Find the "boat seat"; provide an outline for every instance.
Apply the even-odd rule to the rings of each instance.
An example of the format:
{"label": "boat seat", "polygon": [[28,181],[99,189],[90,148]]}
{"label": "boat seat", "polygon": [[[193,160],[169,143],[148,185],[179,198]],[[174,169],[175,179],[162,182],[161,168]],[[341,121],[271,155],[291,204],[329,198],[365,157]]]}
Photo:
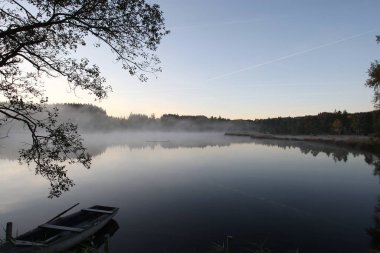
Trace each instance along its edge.
{"label": "boat seat", "polygon": [[115,212],[113,211],[102,210],[98,209],[86,208],[87,209],[82,209],[82,211],[96,212],[99,213],[111,214]]}
{"label": "boat seat", "polygon": [[43,228],[47,228],[61,230],[76,232],[81,232],[85,230],[83,228],[71,227],[55,225],[46,223],[47,224],[40,225],[39,227]]}
{"label": "boat seat", "polygon": [[42,247],[47,246],[46,244],[42,243],[35,242],[29,241],[18,240],[14,240],[12,243],[17,246],[35,246]]}

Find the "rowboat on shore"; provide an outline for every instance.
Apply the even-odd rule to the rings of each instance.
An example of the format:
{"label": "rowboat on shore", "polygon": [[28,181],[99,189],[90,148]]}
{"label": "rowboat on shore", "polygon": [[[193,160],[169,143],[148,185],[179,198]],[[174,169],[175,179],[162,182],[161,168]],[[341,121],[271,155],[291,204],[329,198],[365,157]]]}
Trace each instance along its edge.
{"label": "rowboat on shore", "polygon": [[15,238],[12,238],[0,246],[0,253],[53,253],[63,252],[79,244],[92,236],[106,225],[116,214],[120,208],[96,205],[79,211],[63,217],[58,216],[30,231]]}

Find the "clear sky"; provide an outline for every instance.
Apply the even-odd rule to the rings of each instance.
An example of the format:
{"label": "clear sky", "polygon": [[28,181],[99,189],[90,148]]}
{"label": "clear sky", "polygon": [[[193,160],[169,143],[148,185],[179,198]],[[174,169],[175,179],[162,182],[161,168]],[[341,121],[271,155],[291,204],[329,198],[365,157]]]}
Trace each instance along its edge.
{"label": "clear sky", "polygon": [[191,115],[221,116],[235,119],[239,118],[250,119],[283,116],[295,116],[315,114],[325,111],[344,110],[355,112],[372,110],[372,90],[364,86],[370,62],[380,58],[380,45],[376,44],[375,36],[380,33],[380,22],[378,16],[380,1],[376,0],[214,0],[149,0],[160,5],[171,33],[164,38],[157,52],[162,62],[163,72],[151,77],[147,83],[140,83],[137,78],[129,77],[114,60],[114,55],[104,47],[83,49],[77,54],[86,56],[101,67],[102,72],[113,89],[108,98],[100,103],[83,93],[68,93],[67,85],[61,80],[49,79],[46,87],[50,102],[70,102],[93,103],[105,109],[109,115],[127,117],[132,112],[160,116],[164,113],[173,113]]}

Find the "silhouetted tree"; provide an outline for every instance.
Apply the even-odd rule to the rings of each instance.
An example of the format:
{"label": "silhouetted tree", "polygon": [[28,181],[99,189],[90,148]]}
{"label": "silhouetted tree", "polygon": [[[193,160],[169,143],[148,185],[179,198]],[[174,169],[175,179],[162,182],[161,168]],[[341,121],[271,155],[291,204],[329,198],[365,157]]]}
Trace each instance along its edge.
{"label": "silhouetted tree", "polygon": [[[368,68],[368,73],[369,77],[366,82],[365,85],[371,88],[373,88],[374,92],[374,97],[373,101],[376,108],[379,109],[380,107],[380,64],[378,60],[375,60],[375,61],[371,63],[369,70]],[[376,39],[377,43],[380,43],[380,36],[376,36]]]}
{"label": "silhouetted tree", "polygon": [[20,161],[36,164],[36,173],[49,178],[51,186],[50,197],[60,195],[62,191],[66,191],[73,183],[66,175],[65,164],[78,162],[89,168],[91,160],[84,147],[76,126],[71,123],[57,123],[57,110],[48,111],[46,107],[47,99],[44,95],[41,76],[60,77],[66,78],[71,88],[85,90],[99,99],[105,98],[109,89],[105,84],[105,78],[101,76],[98,66],[90,64],[87,58],[77,59],[72,57],[78,48],[87,44],[87,38],[91,37],[96,40],[95,47],[106,46],[116,55],[116,59],[129,74],[138,76],[141,81],[147,81],[146,72],[152,73],[160,71],[159,60],[153,53],[164,35],[168,33],[165,27],[164,19],[158,5],[145,3],[145,0],[29,0],[23,1],[9,0],[2,0],[0,10],[0,94],[6,101],[0,105],[0,124],[4,125],[11,120],[22,122],[31,135],[31,144],[20,151]]}

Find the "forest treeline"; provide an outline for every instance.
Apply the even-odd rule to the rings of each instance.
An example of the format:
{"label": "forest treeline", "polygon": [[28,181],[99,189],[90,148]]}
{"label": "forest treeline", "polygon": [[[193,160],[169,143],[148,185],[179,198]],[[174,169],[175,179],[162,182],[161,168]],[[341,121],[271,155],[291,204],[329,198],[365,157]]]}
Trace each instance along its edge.
{"label": "forest treeline", "polygon": [[376,110],[377,111],[354,113],[350,113],[338,111],[331,113],[324,112],[317,115],[297,117],[283,117],[254,120],[254,124],[257,130],[261,132],[275,134],[290,134],[295,135],[324,134],[347,135],[380,135],[380,111]]}
{"label": "forest treeline", "polygon": [[48,107],[57,107],[59,110],[59,121],[63,122],[70,121],[77,124],[80,131],[120,131],[124,130],[137,131],[178,131],[201,132],[213,131],[216,132],[250,132],[254,131],[258,132],[274,134],[307,135],[327,134],[342,135],[380,135],[380,110],[368,112],[352,113],[337,111],[331,113],[325,112],[315,115],[296,117],[284,117],[250,120],[233,120],[220,117],[207,117],[202,115],[192,116],[173,114],[165,114],[158,118],[153,114],[149,116],[148,115],[132,113],[127,117],[114,117],[107,115],[105,110],[97,106],[89,104],[66,103],[64,104],[53,104]]}
{"label": "forest treeline", "polygon": [[89,104],[66,103],[51,105],[58,108],[60,112],[59,118],[60,117],[61,122],[69,120],[78,124],[79,129],[83,131],[114,131],[121,130],[144,131],[199,131],[203,132],[210,131],[224,132],[229,131],[248,131],[253,129],[253,120],[232,120],[220,117],[207,117],[202,115],[194,116],[183,116],[175,114],[165,114],[160,117],[157,117],[153,114],[149,116],[148,115],[131,113],[128,117],[122,118],[108,116],[105,110],[99,107]]}

